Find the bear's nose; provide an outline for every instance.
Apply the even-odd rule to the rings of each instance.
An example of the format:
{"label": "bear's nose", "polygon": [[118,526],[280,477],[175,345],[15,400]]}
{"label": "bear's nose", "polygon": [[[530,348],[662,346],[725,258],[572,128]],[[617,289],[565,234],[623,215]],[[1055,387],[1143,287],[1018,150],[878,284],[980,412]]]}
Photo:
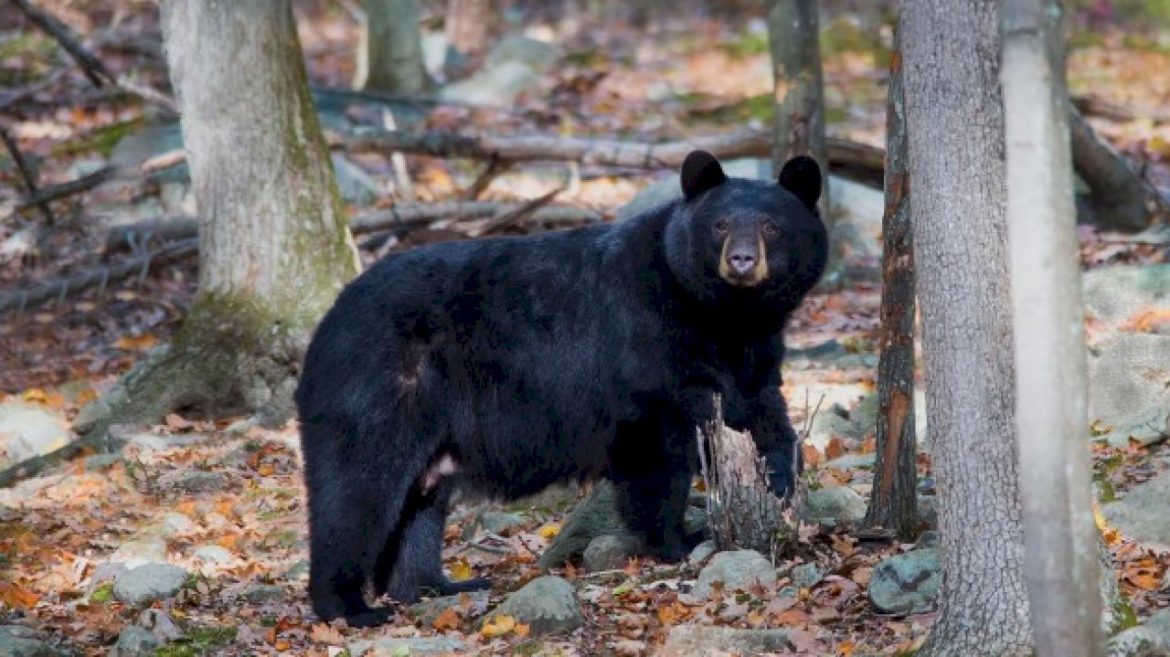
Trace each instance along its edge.
{"label": "bear's nose", "polygon": [[728,255],[728,259],[732,269],[737,275],[747,275],[751,273],[756,263],[756,255],[750,251],[744,250],[737,250]]}

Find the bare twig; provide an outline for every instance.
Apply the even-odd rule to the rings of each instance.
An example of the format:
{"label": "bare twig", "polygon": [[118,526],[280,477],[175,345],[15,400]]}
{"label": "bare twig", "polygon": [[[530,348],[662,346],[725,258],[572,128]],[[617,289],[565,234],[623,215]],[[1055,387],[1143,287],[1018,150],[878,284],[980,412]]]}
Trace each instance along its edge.
{"label": "bare twig", "polygon": [[1075,107],[1084,115],[1098,117],[1121,122],[1143,119],[1148,119],[1155,124],[1161,124],[1170,123],[1170,111],[1156,107],[1149,107],[1135,108],[1119,104],[1094,96],[1074,96],[1070,98]]}
{"label": "bare twig", "polygon": [[471,201],[477,200],[480,196],[490,185],[495,178],[506,171],[511,167],[511,163],[501,161],[497,158],[490,158],[484,168],[464,194],[464,198]]}
{"label": "bare twig", "polygon": [[86,192],[109,181],[131,179],[156,173],[173,167],[185,162],[185,155],[182,150],[175,150],[152,158],[141,165],[129,166],[108,166],[80,178],[55,185],[44,187],[20,200],[17,205],[17,210],[23,210],[33,206]]}
{"label": "bare twig", "polygon": [[557,188],[535,199],[529,201],[515,208],[506,210],[498,214],[483,226],[470,232],[472,237],[476,237],[490,233],[515,223],[531,215],[538,209],[546,205],[561,192],[564,188]]}
{"label": "bare twig", "polygon": [[[16,141],[8,131],[0,125],[0,138],[9,152],[24,183],[27,193],[31,196],[36,196],[38,189],[36,181],[36,176],[22,154]],[[47,201],[42,201],[37,204],[49,226],[54,225],[54,217]]]}

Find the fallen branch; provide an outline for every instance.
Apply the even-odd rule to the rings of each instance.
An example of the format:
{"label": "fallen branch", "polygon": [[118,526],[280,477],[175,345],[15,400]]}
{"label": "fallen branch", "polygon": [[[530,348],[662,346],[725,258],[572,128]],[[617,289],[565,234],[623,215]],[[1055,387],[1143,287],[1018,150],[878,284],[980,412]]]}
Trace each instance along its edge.
{"label": "fallen branch", "polygon": [[96,267],[70,276],[56,277],[28,288],[0,293],[0,314],[12,311],[18,311],[54,299],[62,299],[93,287],[102,287],[136,275],[145,276],[151,266],[184,258],[197,252],[197,240],[189,239],[163,247],[155,251],[131,258],[113,265]]}
{"label": "fallen branch", "polygon": [[[538,135],[503,137],[442,132],[417,132],[393,131],[365,128],[345,140],[346,145],[354,150],[383,152],[398,151],[419,155],[517,162],[530,161],[566,161],[592,165],[638,168],[677,168],[692,150],[705,149],[720,158],[749,157],[770,157],[771,137],[764,131],[739,131],[723,135],[703,136],[679,141],[655,143]],[[879,181],[882,177],[883,149],[836,138],[828,138],[830,165]]]}
{"label": "fallen branch", "polygon": [[[4,128],[0,126],[0,138],[9,152],[14,162],[28,194],[34,197],[39,189],[36,182],[34,173],[24,157],[14,137]],[[42,202],[37,204],[49,226],[54,225],[54,217],[47,202]]]}
{"label": "fallen branch", "polygon": [[[349,223],[352,234],[359,235],[391,230],[407,231],[419,228],[439,220],[456,218],[462,220],[504,216],[516,212],[532,202],[516,203],[478,201],[450,201],[451,202],[405,204],[351,218]],[[198,223],[194,217],[174,217],[163,219],[155,219],[119,226],[112,227],[107,235],[106,250],[115,250],[128,247],[133,248],[153,239],[176,240],[196,236]],[[533,208],[530,219],[539,223],[593,223],[605,219],[600,213],[580,207],[564,205],[549,206]]]}
{"label": "fallen branch", "polygon": [[1086,116],[1098,117],[1120,122],[1124,122],[1142,119],[1148,119],[1156,125],[1170,123],[1170,111],[1161,108],[1145,107],[1139,109],[1115,103],[1093,96],[1075,96],[1070,99],[1077,110]]}
{"label": "fallen branch", "polygon": [[85,192],[111,181],[133,179],[154,174],[176,166],[185,162],[185,153],[180,150],[174,150],[155,157],[140,165],[124,166],[108,166],[80,178],[62,183],[41,188],[17,202],[17,209],[22,210]]}

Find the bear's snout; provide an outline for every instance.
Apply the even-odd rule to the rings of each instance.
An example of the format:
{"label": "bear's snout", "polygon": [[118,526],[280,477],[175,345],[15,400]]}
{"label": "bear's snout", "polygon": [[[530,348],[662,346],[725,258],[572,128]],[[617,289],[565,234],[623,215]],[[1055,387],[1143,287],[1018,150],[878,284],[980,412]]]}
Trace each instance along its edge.
{"label": "bear's snout", "polygon": [[739,235],[733,234],[724,242],[719,270],[720,276],[727,282],[737,286],[750,287],[755,286],[762,282],[768,274],[764,241],[759,235]]}

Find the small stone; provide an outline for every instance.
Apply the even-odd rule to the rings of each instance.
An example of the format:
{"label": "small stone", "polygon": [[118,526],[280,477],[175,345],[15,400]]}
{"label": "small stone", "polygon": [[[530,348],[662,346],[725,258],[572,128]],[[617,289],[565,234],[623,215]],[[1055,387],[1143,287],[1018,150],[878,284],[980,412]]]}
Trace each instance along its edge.
{"label": "small stone", "polygon": [[72,440],[68,422],[63,416],[40,405],[31,403],[18,399],[9,399],[0,404],[0,469],[23,462],[28,459],[48,453],[68,444]]}
{"label": "small stone", "polygon": [[109,657],[148,657],[153,656],[162,643],[159,638],[149,631],[141,627],[131,626],[126,628],[120,633],[116,643],[110,650]]}
{"label": "small stone", "polygon": [[822,580],[823,574],[819,567],[814,563],[806,563],[795,567],[792,572],[791,577],[794,585],[800,588],[809,588],[814,586]]}
{"label": "small stone", "polygon": [[804,515],[811,522],[827,524],[836,524],[842,522],[857,522],[864,519],[866,511],[866,500],[849,486],[836,486],[807,491],[805,504]]}
{"label": "small stone", "polygon": [[1102,510],[1109,525],[1115,528],[1127,537],[1159,549],[1170,549],[1170,514],[1166,514],[1166,500],[1170,499],[1170,472],[1165,472],[1129,490],[1121,499],[1102,506]]}
{"label": "small stone", "polygon": [[0,625],[0,657],[59,657],[62,653],[43,642],[37,632],[28,627],[13,625]]}
{"label": "small stone", "polygon": [[194,558],[198,559],[205,564],[222,564],[230,562],[235,558],[231,551],[221,546],[213,544],[206,544],[198,546],[194,549],[193,554]]}
{"label": "small stone", "polygon": [[366,657],[413,657],[423,655],[443,655],[466,652],[467,647],[463,642],[455,638],[446,636],[404,638],[386,637],[371,640],[360,640],[349,643],[347,647],[348,654]]}
{"label": "small stone", "polygon": [[693,567],[697,567],[707,561],[718,550],[714,540],[705,540],[694,547],[687,559],[688,564]]}
{"label": "small stone", "polygon": [[111,562],[120,563],[131,569],[150,563],[166,562],[166,545],[164,539],[159,536],[146,535],[134,538],[121,545],[107,560]]}
{"label": "small stone", "polygon": [[570,631],[584,624],[584,618],[580,609],[573,586],[563,578],[552,576],[542,576],[533,580],[520,589],[510,594],[488,618],[501,614],[511,615],[518,623],[528,624],[533,634],[537,635]]}
{"label": "small stone", "polygon": [[149,630],[162,641],[173,641],[182,637],[183,633],[173,619],[162,609],[149,608],[142,611],[137,620],[138,625]]}
{"label": "small stone", "polygon": [[255,584],[247,588],[240,596],[249,602],[258,604],[268,602],[278,601],[284,598],[286,594],[284,587],[270,584]]}
{"label": "small stone", "polygon": [[874,568],[869,585],[869,597],[875,608],[884,613],[921,613],[931,610],[937,602],[941,580],[940,556],[937,547],[913,550],[887,559]]}
{"label": "small stone", "polygon": [[747,590],[756,586],[772,587],[777,581],[775,569],[771,563],[758,552],[750,550],[718,552],[701,571],[691,594],[694,598],[703,599],[710,597],[715,582],[721,582],[724,591]]}
{"label": "small stone", "polygon": [[[418,624],[425,627],[430,627],[435,619],[446,609],[454,607],[464,608],[463,612],[464,618],[475,618],[483,615],[487,611],[490,600],[490,591],[482,590],[457,595],[445,596],[425,600],[409,607],[408,612],[411,618]],[[465,608],[464,599],[465,594],[467,603]]]}
{"label": "small stone", "polygon": [[187,579],[187,572],[179,567],[167,564],[146,564],[128,571],[116,579],[113,591],[115,598],[124,603],[135,606],[147,604],[154,601],[171,597],[179,591]]}
{"label": "small stone", "polygon": [[766,653],[786,653],[795,650],[795,646],[788,640],[787,631],[782,629],[737,629],[706,625],[677,625],[670,628],[666,640],[659,653],[660,657],[692,657],[700,655],[726,655],[730,654],[751,655]]}
{"label": "small stone", "polygon": [[608,534],[594,538],[585,549],[583,553],[583,564],[587,572],[593,572],[623,568],[628,561],[629,557],[635,554],[639,547],[639,542],[633,536]]}

